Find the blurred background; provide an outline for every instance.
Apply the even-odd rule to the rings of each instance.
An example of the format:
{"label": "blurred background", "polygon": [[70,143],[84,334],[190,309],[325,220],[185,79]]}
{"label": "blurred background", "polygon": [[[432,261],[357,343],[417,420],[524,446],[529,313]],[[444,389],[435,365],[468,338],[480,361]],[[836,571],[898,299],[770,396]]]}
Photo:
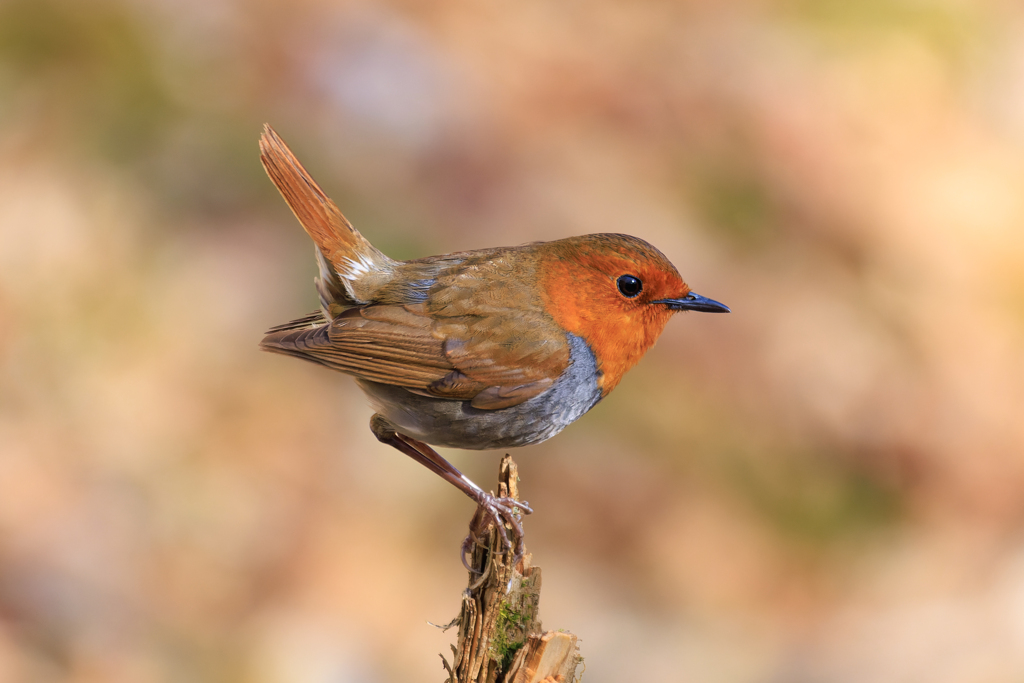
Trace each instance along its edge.
{"label": "blurred background", "polygon": [[[0,682],[372,683],[444,680],[439,659],[456,637],[426,624],[453,618],[467,577],[457,556],[473,504],[441,480],[373,439],[367,426],[371,411],[351,379],[256,349],[264,329],[315,309],[313,248],[260,167],[256,142],[263,122],[271,122],[355,225],[391,256],[402,258],[606,231],[636,234],[663,249],[696,291],[731,305],[731,316],[680,315],[616,392],[555,440],[516,452],[524,495],[538,511],[527,520],[529,547],[545,574],[541,618],[581,636],[588,683],[635,681],[759,683],[1009,683],[1024,680],[1024,11],[1004,0],[526,0],[518,3],[313,0],[0,0]],[[445,452],[484,486],[494,487],[500,453]]]}

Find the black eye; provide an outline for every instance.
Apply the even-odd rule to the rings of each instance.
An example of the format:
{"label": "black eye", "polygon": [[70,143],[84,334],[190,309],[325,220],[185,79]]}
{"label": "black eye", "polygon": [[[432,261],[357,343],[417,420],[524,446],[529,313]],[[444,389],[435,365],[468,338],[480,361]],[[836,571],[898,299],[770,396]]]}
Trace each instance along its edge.
{"label": "black eye", "polygon": [[642,282],[636,277],[632,275],[627,274],[620,276],[617,280],[617,286],[620,293],[628,298],[633,298],[639,295],[643,288]]}

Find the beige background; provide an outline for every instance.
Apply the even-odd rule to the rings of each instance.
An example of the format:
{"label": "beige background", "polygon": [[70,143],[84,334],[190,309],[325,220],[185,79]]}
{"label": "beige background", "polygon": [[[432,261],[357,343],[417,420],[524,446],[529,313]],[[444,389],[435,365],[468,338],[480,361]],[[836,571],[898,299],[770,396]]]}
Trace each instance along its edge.
{"label": "beige background", "polygon": [[[473,1],[5,0],[0,3],[0,681],[355,683],[443,680],[438,656],[454,638],[425,624],[454,616],[465,577],[456,553],[472,510],[470,501],[369,435],[367,403],[346,377],[256,350],[263,329],[315,308],[311,245],[259,167],[256,142],[262,122],[271,121],[359,229],[393,257],[415,256],[603,231],[629,232],[660,246],[698,292],[732,305],[732,316],[681,315],[614,394],[554,441],[517,452],[525,494],[538,512],[526,521],[530,546],[545,572],[542,618],[582,636],[587,682],[871,683],[1009,683],[1024,680],[1024,17],[1019,3],[996,0]],[[446,452],[482,483],[494,481],[499,453]]]}

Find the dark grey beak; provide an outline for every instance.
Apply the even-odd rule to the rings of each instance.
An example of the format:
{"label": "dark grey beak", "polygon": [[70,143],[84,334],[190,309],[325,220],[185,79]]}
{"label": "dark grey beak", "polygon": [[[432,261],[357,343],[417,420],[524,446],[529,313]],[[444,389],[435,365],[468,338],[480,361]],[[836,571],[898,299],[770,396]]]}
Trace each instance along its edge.
{"label": "dark grey beak", "polygon": [[679,299],[665,299],[651,302],[655,304],[665,304],[671,309],[675,311],[691,310],[695,311],[717,313],[726,313],[730,312],[729,307],[721,303],[691,292],[684,297]]}

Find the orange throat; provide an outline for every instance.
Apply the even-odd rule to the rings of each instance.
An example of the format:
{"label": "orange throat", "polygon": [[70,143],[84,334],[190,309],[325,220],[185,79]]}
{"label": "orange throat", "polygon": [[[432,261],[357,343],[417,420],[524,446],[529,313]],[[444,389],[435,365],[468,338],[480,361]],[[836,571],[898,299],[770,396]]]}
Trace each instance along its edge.
{"label": "orange throat", "polygon": [[548,261],[542,271],[542,291],[547,310],[562,328],[586,341],[595,356],[599,375],[597,381],[603,397],[611,392],[629,369],[633,367],[656,341],[673,312],[664,306],[638,305],[623,301],[600,273],[584,271],[570,263],[562,261]]}

